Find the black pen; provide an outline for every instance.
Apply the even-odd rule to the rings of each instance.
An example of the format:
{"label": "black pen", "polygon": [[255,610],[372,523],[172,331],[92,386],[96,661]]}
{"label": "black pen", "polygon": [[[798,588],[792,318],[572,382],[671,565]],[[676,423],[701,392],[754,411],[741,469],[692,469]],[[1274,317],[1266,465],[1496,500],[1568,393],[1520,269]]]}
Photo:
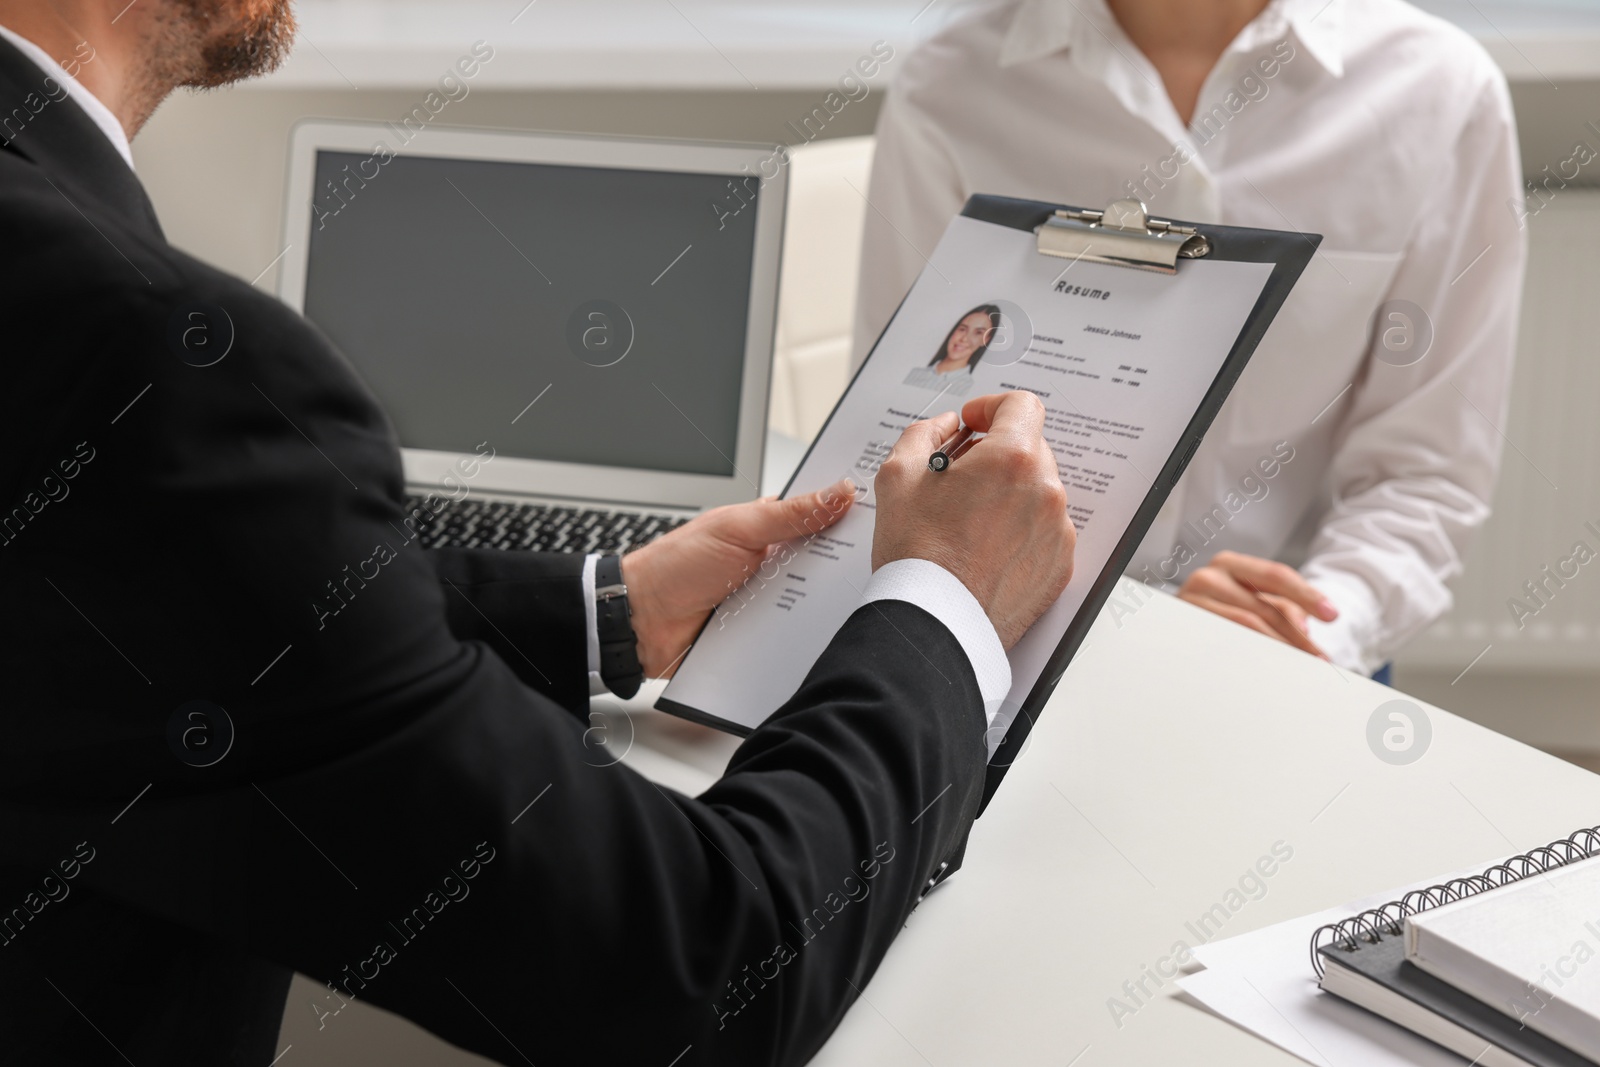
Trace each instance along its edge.
{"label": "black pen", "polygon": [[947,469],[959,455],[969,447],[976,433],[964,424],[956,433],[945,441],[931,455],[928,462],[929,470],[939,472]]}

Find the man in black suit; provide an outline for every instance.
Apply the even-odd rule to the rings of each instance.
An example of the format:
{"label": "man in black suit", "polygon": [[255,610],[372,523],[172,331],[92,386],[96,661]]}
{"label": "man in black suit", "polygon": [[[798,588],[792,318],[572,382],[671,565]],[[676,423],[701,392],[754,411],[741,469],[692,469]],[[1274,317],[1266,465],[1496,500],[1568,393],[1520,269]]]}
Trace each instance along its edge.
{"label": "man in black suit", "polygon": [[[311,1010],[328,1026],[342,1005],[359,998],[403,1014],[454,1043],[504,1062],[799,1064],[814,1054],[872,973],[924,887],[961,847],[981,794],[985,702],[1008,683],[1002,654],[1066,585],[1073,535],[1036,400],[1021,393],[973,400],[964,417],[992,433],[948,472],[931,476],[924,458],[955,425],[954,415],[911,425],[879,477],[874,570],[900,574],[897,587],[853,614],[789,704],[740,747],[723,779],[696,799],[665,791],[623,766],[597,767],[584,743],[589,642],[579,556],[423,549],[412,543],[397,449],[383,412],[320,333],[278,302],[168,246],[132,168],[126,140],[176,85],[217,86],[271,67],[293,35],[283,0],[0,0],[0,320],[5,332],[5,386],[0,391],[0,643],[5,667],[0,792],[0,1056],[7,1064],[269,1064],[292,970],[327,983]],[[622,560],[645,672],[666,674],[731,579],[814,517],[841,514],[848,494],[717,509]],[[224,359],[196,359],[188,330],[194,309],[226,308],[233,339]],[[346,599],[335,625],[313,616],[306,604],[338,588]]]}

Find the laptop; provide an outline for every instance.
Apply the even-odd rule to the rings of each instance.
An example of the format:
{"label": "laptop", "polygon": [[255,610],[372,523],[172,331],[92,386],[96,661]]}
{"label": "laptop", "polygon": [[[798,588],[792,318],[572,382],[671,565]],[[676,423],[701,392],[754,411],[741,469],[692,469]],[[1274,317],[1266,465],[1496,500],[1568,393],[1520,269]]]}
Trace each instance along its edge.
{"label": "laptop", "polygon": [[410,508],[429,498],[446,503],[422,529],[423,544],[578,552],[625,552],[712,507],[756,498],[763,460],[787,174],[782,147],[308,120],[292,132],[279,295],[328,335],[387,410],[402,446]]}

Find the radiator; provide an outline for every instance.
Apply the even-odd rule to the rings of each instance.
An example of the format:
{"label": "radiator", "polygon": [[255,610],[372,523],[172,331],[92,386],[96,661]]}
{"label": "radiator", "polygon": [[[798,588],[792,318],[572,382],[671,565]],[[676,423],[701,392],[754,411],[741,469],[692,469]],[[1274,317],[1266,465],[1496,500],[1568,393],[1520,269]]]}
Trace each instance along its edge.
{"label": "radiator", "polygon": [[1506,444],[1491,517],[1472,542],[1463,573],[1454,584],[1456,603],[1451,612],[1414,640],[1399,657],[1401,665],[1448,671],[1562,667],[1600,669],[1600,380],[1600,189],[1563,189],[1528,222],[1530,248],[1510,413],[1503,431]]}

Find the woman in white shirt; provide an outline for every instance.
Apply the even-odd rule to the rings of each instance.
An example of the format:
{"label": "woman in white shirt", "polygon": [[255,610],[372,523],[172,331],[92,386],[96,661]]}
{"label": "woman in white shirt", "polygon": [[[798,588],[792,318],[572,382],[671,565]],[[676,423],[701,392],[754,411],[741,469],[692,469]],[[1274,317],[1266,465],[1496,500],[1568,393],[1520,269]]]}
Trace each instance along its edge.
{"label": "woman in white shirt", "polygon": [[1320,233],[1323,242],[1144,541],[1128,572],[1231,619],[1364,674],[1379,670],[1402,644],[1447,610],[1469,532],[1486,518],[1500,454],[1525,252],[1519,213],[1522,192],[1511,106],[1503,77],[1483,50],[1462,31],[1396,0],[1003,0],[982,5],[937,33],[905,61],[879,120],[857,315],[857,363],[877,336],[965,197],[977,191],[1095,207],[1132,195],[1158,217]]}

